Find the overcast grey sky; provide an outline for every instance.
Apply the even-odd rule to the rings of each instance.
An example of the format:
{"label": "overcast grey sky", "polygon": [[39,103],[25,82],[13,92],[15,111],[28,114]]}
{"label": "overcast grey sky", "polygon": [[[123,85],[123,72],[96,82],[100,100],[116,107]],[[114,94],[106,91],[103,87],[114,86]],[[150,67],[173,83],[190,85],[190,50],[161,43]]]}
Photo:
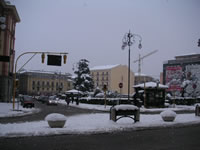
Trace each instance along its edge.
{"label": "overcast grey sky", "polygon": [[[52,67],[41,63],[40,55],[34,57],[31,62],[25,66],[25,69],[31,69],[36,70],[41,69],[46,70],[68,72],[72,73],[73,64],[83,58],[90,61],[90,67],[101,65],[121,64],[128,65],[128,48],[121,50],[122,40],[124,34],[130,30],[135,34],[140,34],[143,38],[142,43],[143,47],[140,51],[137,47],[138,45],[137,41],[131,48],[131,61],[138,59],[138,54],[144,55],[154,50],[158,49],[159,51],[143,60],[142,65],[142,73],[158,76],[162,69],[163,61],[174,58],[174,56],[191,53],[200,53],[200,47],[197,47],[197,42],[200,37],[200,0],[9,0],[15,5],[22,21],[16,25],[16,39],[15,48],[17,56],[26,51],[44,51],[69,52],[67,63],[61,67]],[[136,73],[138,69],[138,64],[131,63],[131,69]],[[28,57],[28,55],[19,60],[19,68]]]}

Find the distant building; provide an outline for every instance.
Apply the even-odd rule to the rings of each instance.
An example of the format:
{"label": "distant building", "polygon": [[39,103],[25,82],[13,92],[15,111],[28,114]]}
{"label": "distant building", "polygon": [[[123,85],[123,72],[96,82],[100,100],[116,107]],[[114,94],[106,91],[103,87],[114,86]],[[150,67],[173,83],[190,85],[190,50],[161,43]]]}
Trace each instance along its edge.
{"label": "distant building", "polygon": [[146,82],[152,82],[156,80],[152,77],[145,74],[134,73],[136,74],[134,74],[135,76],[135,82],[134,83],[135,85],[140,84]]}
{"label": "distant building", "polygon": [[52,95],[60,93],[64,93],[64,92],[69,90],[72,89],[72,83],[70,78],[70,74],[53,73],[47,72],[26,72],[18,74],[17,78],[19,79],[18,93],[20,94],[35,95]]}
{"label": "distant building", "polygon": [[200,54],[187,54],[189,55],[176,56],[174,60],[170,60],[166,61],[163,65],[163,83],[169,87],[168,92],[170,92],[172,95],[184,97],[199,97],[200,95]]}
{"label": "distant building", "polygon": [[[113,91],[118,91],[116,92],[120,93],[119,83],[123,83],[123,88],[121,89],[121,93],[124,94],[128,94],[128,67],[124,65],[109,65],[105,66],[98,66],[91,68],[90,69],[91,74],[93,79],[95,88],[99,87],[101,90],[105,84],[106,85],[108,89],[108,90]],[[134,91],[135,90],[131,87],[134,85],[134,75],[132,71],[130,73],[130,93],[131,95]]]}
{"label": "distant building", "polygon": [[11,100],[13,83],[13,74],[14,64],[15,52],[14,48],[15,42],[15,31],[16,23],[20,22],[20,19],[15,6],[14,5],[10,5],[10,3],[3,0],[0,0],[0,101],[2,101],[7,102]]}

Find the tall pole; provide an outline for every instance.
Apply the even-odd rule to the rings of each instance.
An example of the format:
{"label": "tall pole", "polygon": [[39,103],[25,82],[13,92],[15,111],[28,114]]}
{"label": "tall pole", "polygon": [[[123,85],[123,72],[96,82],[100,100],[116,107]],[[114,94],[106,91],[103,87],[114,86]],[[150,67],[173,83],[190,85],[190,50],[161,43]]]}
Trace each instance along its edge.
{"label": "tall pole", "polygon": [[135,42],[135,37],[139,37],[140,38],[138,48],[141,49],[142,47],[141,43],[142,39],[142,37],[140,35],[136,34],[132,34],[129,29],[129,32],[125,34],[123,39],[122,42],[122,50],[125,49],[126,46],[130,47],[128,49],[128,101],[130,104],[130,49],[131,45]]}
{"label": "tall pole", "polygon": [[128,102],[130,99],[130,47],[129,45],[129,49],[128,56],[129,54],[128,58],[129,56],[128,61]]}

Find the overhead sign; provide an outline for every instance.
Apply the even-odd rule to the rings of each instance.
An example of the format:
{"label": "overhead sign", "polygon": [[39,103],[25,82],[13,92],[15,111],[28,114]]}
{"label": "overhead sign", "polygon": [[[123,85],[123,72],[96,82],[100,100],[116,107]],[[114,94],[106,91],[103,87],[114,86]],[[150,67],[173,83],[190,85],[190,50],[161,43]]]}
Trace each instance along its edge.
{"label": "overhead sign", "polygon": [[61,66],[62,57],[58,55],[48,55],[47,65],[60,66]]}
{"label": "overhead sign", "polygon": [[10,62],[10,56],[2,56],[1,54],[0,59],[0,61],[3,62]]}

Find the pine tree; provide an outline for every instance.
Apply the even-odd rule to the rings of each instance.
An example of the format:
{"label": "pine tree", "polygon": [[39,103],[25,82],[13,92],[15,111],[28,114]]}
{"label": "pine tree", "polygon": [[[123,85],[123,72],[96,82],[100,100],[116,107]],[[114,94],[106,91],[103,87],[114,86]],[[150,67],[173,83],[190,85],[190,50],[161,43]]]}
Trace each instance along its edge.
{"label": "pine tree", "polygon": [[89,63],[89,61],[85,59],[81,59],[77,64],[77,70],[74,71],[76,72],[74,72],[76,76],[74,80],[74,88],[77,90],[84,92],[88,92],[92,91],[94,87],[94,83],[92,78],[90,74]]}

